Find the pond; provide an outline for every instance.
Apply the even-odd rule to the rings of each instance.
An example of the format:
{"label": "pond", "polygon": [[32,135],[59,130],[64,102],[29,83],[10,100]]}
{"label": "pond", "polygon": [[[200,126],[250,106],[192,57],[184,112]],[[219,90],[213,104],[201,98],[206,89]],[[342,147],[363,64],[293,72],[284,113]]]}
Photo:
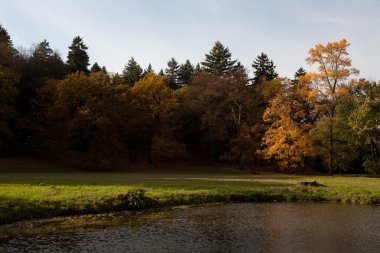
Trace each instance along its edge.
{"label": "pond", "polygon": [[243,203],[237,204],[219,205],[178,209],[165,211],[145,212],[136,214],[126,213],[98,216],[88,216],[91,218],[65,218],[61,221],[30,227],[0,226],[0,252],[4,253],[9,252],[380,252],[380,207],[374,206],[341,205],[337,204],[287,203]]}

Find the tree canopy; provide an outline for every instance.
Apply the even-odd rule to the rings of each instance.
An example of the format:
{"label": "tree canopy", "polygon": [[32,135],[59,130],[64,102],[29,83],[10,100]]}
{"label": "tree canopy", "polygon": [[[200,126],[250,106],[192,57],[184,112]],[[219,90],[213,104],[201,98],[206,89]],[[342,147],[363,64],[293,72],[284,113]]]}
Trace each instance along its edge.
{"label": "tree canopy", "polygon": [[88,67],[89,65],[89,57],[87,53],[87,51],[88,47],[84,44],[83,40],[80,36],[76,36],[73,40],[71,45],[69,46],[69,50],[67,58],[67,63],[69,72],[74,72],[81,71],[85,73],[89,73]]}
{"label": "tree canopy", "polygon": [[205,60],[201,63],[204,71],[205,71],[218,76],[228,73],[232,71],[236,68],[236,64],[237,60],[231,60],[232,55],[228,48],[229,47],[224,47],[222,43],[218,41],[217,40],[212,48],[209,53],[205,55]]}

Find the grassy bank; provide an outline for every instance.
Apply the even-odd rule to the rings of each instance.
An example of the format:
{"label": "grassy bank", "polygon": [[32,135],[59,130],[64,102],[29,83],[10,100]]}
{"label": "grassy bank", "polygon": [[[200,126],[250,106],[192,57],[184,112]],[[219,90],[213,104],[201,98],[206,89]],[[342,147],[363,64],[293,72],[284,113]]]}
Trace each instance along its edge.
{"label": "grassy bank", "polygon": [[[69,172],[60,171],[52,172],[0,172],[0,223],[7,223],[18,220],[67,215],[150,208],[165,206],[222,202],[289,201],[308,201],[319,202],[326,201],[361,204],[375,204],[380,202],[380,178],[372,178],[361,176],[302,176],[274,174],[253,175],[237,171],[197,170],[162,171],[136,170],[135,171],[106,173],[84,172],[73,171]],[[298,182],[306,180],[316,180],[327,187],[317,187],[299,186]]]}

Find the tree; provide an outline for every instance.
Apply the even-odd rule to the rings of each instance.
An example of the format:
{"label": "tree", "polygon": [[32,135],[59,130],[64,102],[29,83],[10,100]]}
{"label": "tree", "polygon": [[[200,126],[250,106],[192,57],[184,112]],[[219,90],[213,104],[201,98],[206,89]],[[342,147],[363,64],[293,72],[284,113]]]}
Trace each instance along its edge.
{"label": "tree", "polygon": [[154,124],[154,132],[151,138],[151,158],[153,167],[157,167],[157,158],[161,156],[171,156],[175,153],[184,153],[184,147],[174,140],[168,129],[168,124],[174,117],[175,110],[178,108],[178,100],[175,94],[175,91],[167,87],[168,77],[162,77],[152,72],[149,73],[142,79],[135,84],[131,90],[134,97],[135,105],[138,110],[149,115]]}
{"label": "tree", "polygon": [[319,105],[319,109],[324,112],[328,125],[328,169],[329,175],[333,175],[334,161],[334,141],[334,128],[336,124],[336,107],[341,97],[348,93],[346,81],[350,78],[351,75],[355,75],[359,73],[359,71],[351,67],[351,60],[348,55],[347,49],[350,44],[343,38],[340,42],[330,42],[325,45],[318,44],[309,50],[309,57],[305,60],[310,64],[317,64],[318,71],[310,74],[316,96],[318,96]]}
{"label": "tree", "polygon": [[142,75],[142,77],[145,77],[145,75],[151,72],[155,72],[154,71],[151,64],[149,63],[148,67],[145,69]]}
{"label": "tree", "polygon": [[198,122],[198,126],[199,132],[193,134],[194,138],[198,141],[201,149],[204,149],[204,153],[208,154],[210,161],[221,158],[225,153],[229,151],[231,145],[230,141],[238,135],[241,125],[245,123],[251,123],[248,120],[250,110],[248,86],[248,78],[245,71],[233,71],[231,75],[227,75],[222,78],[207,72],[203,72],[194,77],[190,87],[187,88],[184,99],[184,110],[194,117],[194,122]]}
{"label": "tree", "polygon": [[125,151],[125,145],[122,141],[122,137],[125,123],[127,118],[124,112],[127,111],[126,103],[123,97],[126,91],[126,87],[111,85],[109,76],[101,71],[89,75],[79,72],[68,75],[65,79],[60,81],[48,80],[38,91],[37,96],[34,100],[34,107],[40,109],[35,111],[37,120],[32,126],[36,128],[37,136],[37,141],[35,145],[44,153],[57,155],[68,154],[73,152],[83,158],[89,165],[104,168],[109,167],[112,160],[116,158]]}
{"label": "tree", "polygon": [[295,72],[294,79],[295,80],[297,80],[301,77],[306,75],[308,73],[301,67]]}
{"label": "tree", "polygon": [[111,84],[115,86],[124,84],[124,80],[122,76],[121,76],[117,73],[112,76],[111,77]]}
{"label": "tree", "polygon": [[201,63],[197,63],[194,70],[194,75],[195,75],[199,74],[202,70],[200,64]]}
{"label": "tree", "polygon": [[31,101],[34,97],[37,89],[48,79],[63,79],[66,74],[66,67],[64,63],[59,54],[50,48],[49,42],[43,40],[34,47],[30,56],[25,59],[25,63],[22,70],[23,74],[19,86],[20,95],[19,96],[19,111],[21,115],[26,115],[30,112],[31,108]]}
{"label": "tree", "polygon": [[265,123],[270,125],[264,136],[262,142],[263,148],[260,152],[265,159],[275,159],[282,171],[292,172],[296,169],[304,166],[304,162],[305,158],[315,153],[309,133],[313,126],[315,118],[312,115],[312,104],[310,100],[310,84],[309,80],[305,78],[299,83],[295,85],[288,81],[284,81],[281,91],[270,101],[269,105],[265,110],[263,118]]}
{"label": "tree", "polygon": [[201,63],[204,71],[220,76],[230,72],[234,70],[236,66],[236,60],[231,60],[231,54],[228,48],[229,47],[225,47],[218,41],[217,41],[209,53],[205,55],[205,60]]}
{"label": "tree", "polygon": [[125,83],[131,86],[135,84],[134,83],[140,80],[142,76],[143,72],[143,70],[133,57],[132,57],[125,66],[125,67],[122,74],[124,79]]}
{"label": "tree", "polygon": [[379,149],[380,139],[380,84],[373,82],[373,83],[366,81],[361,90],[360,95],[355,97],[353,109],[351,108],[347,123],[351,128],[350,134],[354,133],[360,142],[364,147],[363,151],[365,160],[363,165],[367,172],[372,173],[380,173],[380,153]]}
{"label": "tree", "polygon": [[70,73],[74,72],[81,71],[87,74],[89,73],[88,67],[89,65],[89,57],[86,50],[89,48],[83,43],[82,37],[78,36],[73,39],[71,46],[69,46],[68,58],[67,62],[68,68]]}
{"label": "tree", "polygon": [[98,64],[96,61],[91,68],[90,71],[92,73],[98,72],[102,71],[102,69]]}
{"label": "tree", "polygon": [[275,78],[278,77],[278,73],[275,70],[276,66],[274,65],[273,61],[269,59],[267,55],[263,53],[260,54],[262,55],[258,55],[256,59],[253,62],[252,66],[254,69],[254,73],[253,84],[257,84],[263,81],[270,81]]}
{"label": "tree", "polygon": [[179,67],[178,74],[178,82],[182,85],[186,84],[190,84],[191,81],[194,75],[194,67],[189,60],[185,60],[187,61]]}
{"label": "tree", "polygon": [[18,52],[13,48],[10,37],[5,29],[0,24],[0,155],[10,154],[12,151],[12,145],[14,141],[14,135],[15,131],[14,126],[18,115],[17,114],[16,100],[18,95],[18,91],[17,87],[21,74],[20,58]]}
{"label": "tree", "polygon": [[12,46],[12,41],[10,36],[7,30],[0,24],[0,42],[1,44],[5,44],[9,46]]}
{"label": "tree", "polygon": [[161,68],[160,71],[158,73],[159,76],[165,76],[164,72]]}
{"label": "tree", "polygon": [[165,69],[165,73],[169,78],[169,87],[173,88],[174,89],[178,88],[178,76],[179,66],[177,61],[176,61],[173,56],[167,63],[167,68]]}

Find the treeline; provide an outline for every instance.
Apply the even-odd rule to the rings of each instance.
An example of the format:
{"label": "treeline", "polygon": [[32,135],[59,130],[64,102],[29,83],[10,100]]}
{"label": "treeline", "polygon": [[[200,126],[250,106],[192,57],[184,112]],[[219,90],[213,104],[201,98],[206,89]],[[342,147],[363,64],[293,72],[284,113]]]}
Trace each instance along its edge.
{"label": "treeline", "polygon": [[87,47],[79,36],[74,38],[65,63],[45,39],[28,52],[16,50],[6,29],[0,25],[0,155],[5,156],[50,156],[79,157],[92,166],[107,168],[121,158],[133,163],[146,158],[154,168],[162,158],[179,160],[196,159],[234,163],[241,169],[249,169],[255,172],[265,164],[287,172],[296,172],[306,168],[340,172],[380,172],[379,150],[380,130],[380,85],[376,82],[354,78],[359,72],[351,66],[351,61],[347,52],[349,45],[346,40],[313,46],[308,53],[307,63],[317,66],[317,72],[308,73],[302,68],[298,69],[293,79],[279,77],[274,64],[264,52],[253,60],[252,68],[254,77],[249,79],[248,69],[232,57],[228,48],[217,42],[202,62],[194,65],[188,60],[180,65],[173,57],[168,61],[167,68],[156,73],[150,64],[145,70],[132,57],[127,63],[122,73],[111,74],[96,62],[90,69]]}

